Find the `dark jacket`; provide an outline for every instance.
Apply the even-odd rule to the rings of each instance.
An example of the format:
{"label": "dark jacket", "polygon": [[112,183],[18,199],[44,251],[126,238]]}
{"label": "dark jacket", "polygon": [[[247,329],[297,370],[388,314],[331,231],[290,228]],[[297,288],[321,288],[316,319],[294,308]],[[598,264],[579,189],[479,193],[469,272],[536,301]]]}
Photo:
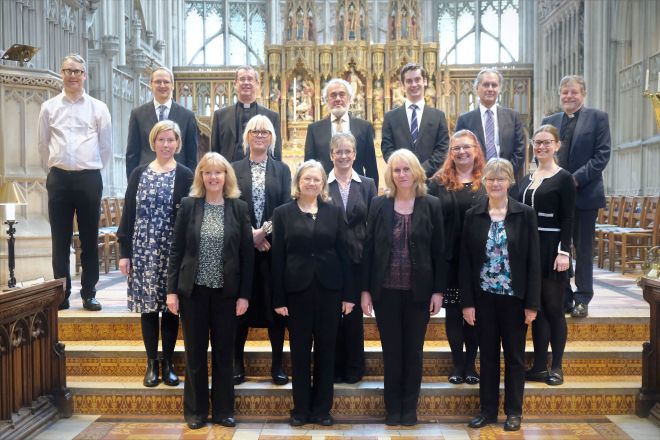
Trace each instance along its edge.
{"label": "dark jacket", "polygon": [[287,307],[287,295],[302,291],[308,288],[316,278],[323,288],[330,290],[342,290],[342,300],[353,302],[354,298],[348,292],[351,278],[350,261],[347,251],[347,230],[342,211],[332,204],[319,200],[317,216],[312,230],[307,225],[306,214],[301,211],[295,200],[274,209],[273,218],[272,262],[273,268],[273,292],[274,308]]}
{"label": "dark jacket", "polygon": [[[149,164],[145,164],[134,169],[128,181],[124,202],[124,206],[120,223],[117,233],[117,238],[120,245],[121,258],[132,258],[133,242],[133,238],[136,216],[137,202],[136,198],[140,179]],[[173,201],[174,207],[172,215],[176,219],[178,209],[182,198],[188,195],[194,176],[192,171],[177,161],[172,203]]]}
{"label": "dark jacket", "polygon": [[[444,248],[444,231],[442,211],[439,200],[435,197],[429,195],[415,198],[411,222],[411,235],[409,239],[409,248],[412,267],[412,292],[415,301],[429,301],[433,293],[442,293],[446,286],[447,259]],[[377,196],[372,201],[367,222],[367,237],[363,254],[362,289],[370,292],[374,301],[379,299],[385,274],[388,269],[392,244],[392,235],[394,219],[394,198],[383,196]]]}
{"label": "dark jacket", "polygon": [[[223,270],[224,278],[223,293],[228,296],[249,299],[251,294],[254,259],[253,242],[247,205],[243,200],[224,198],[224,229]],[[204,211],[204,198],[187,197],[182,199],[175,225],[168,270],[168,292],[187,297],[192,294],[198,268],[198,263],[200,235]]]}
{"label": "dark jacket", "polygon": [[[507,213],[504,220],[511,273],[511,279],[514,295],[525,302],[524,308],[532,310],[538,310],[540,305],[541,273],[539,258],[539,241],[535,211],[530,207],[520,203],[509,197]],[[478,295],[482,295],[480,271],[488,258],[485,250],[491,219],[488,210],[488,199],[484,198],[481,202],[466,212],[461,241],[460,272],[460,295],[462,307],[476,307]]]}

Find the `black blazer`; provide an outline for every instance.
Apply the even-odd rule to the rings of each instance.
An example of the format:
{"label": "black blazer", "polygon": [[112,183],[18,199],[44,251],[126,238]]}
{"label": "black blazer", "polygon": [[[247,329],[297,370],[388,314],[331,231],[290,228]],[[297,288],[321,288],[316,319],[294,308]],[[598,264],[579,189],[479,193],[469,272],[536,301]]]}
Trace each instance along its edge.
{"label": "black blazer", "polygon": [[[149,164],[145,164],[137,167],[132,173],[128,181],[124,202],[124,206],[120,223],[117,233],[117,239],[120,245],[121,258],[132,258],[133,236],[136,217],[137,196],[137,192],[140,179]],[[177,162],[172,201],[174,205],[173,218],[176,219],[178,209],[182,198],[188,195],[194,176],[192,171],[183,165]]]}
{"label": "black blazer", "polygon": [[[409,248],[412,266],[412,293],[415,301],[429,301],[433,293],[440,293],[444,291],[446,283],[447,261],[443,245],[444,237],[443,217],[440,202],[436,197],[428,195],[415,198],[412,216],[411,233],[409,240]],[[362,289],[370,292],[374,300],[378,300],[381,293],[383,280],[389,265],[392,242],[392,234],[394,218],[394,197],[378,196],[372,200],[367,223],[367,237],[363,253],[362,276]]]}
{"label": "black blazer", "polygon": [[347,251],[347,230],[342,211],[332,204],[319,200],[317,216],[312,230],[307,225],[307,215],[300,210],[296,201],[293,201],[275,208],[273,215],[273,235],[271,251],[272,252],[273,308],[287,307],[287,295],[305,290],[312,284],[315,276],[323,288],[330,290],[342,290],[342,300],[351,302],[355,299],[347,292],[351,281],[350,262]]}
{"label": "black blazer", "polygon": [[392,153],[398,149],[405,148],[413,151],[419,160],[426,173],[427,177],[431,177],[441,166],[445,159],[449,142],[447,121],[443,112],[426,104],[423,109],[421,124],[416,144],[413,144],[406,113],[405,107],[401,106],[386,113],[383,120],[381,149],[383,158],[386,162]]}
{"label": "black blazer", "polygon": [[[129,178],[133,170],[140,165],[148,163],[155,159],[155,154],[151,149],[149,141],[149,133],[158,120],[153,101],[153,100],[132,110],[129,119],[126,153],[126,174]],[[175,157],[176,161],[186,166],[191,170],[195,170],[197,163],[198,133],[197,121],[193,112],[173,101],[167,119],[177,123],[181,131],[181,150]]]}
{"label": "black blazer", "polygon": [[[213,117],[211,137],[210,141],[211,145],[211,151],[218,152],[230,162],[239,160],[245,157],[242,145],[243,139],[237,139],[236,126],[236,117],[237,105],[234,104],[215,111]],[[282,143],[280,128],[280,118],[279,114],[261,105],[257,104],[257,114],[266,116],[272,123],[275,129],[276,143],[274,147],[273,157],[277,160],[282,160]],[[236,151],[237,142],[241,149],[240,151]]]}
{"label": "black blazer", "polygon": [[[353,165],[353,169],[360,175],[364,175],[374,180],[376,187],[378,187],[378,171],[375,153],[374,142],[374,129],[371,123],[359,118],[354,117],[349,114],[349,123],[351,134],[356,138],[356,156]],[[320,161],[324,167],[327,174],[333,169],[333,164],[330,157],[330,141],[332,136],[331,121],[330,117],[328,117],[313,123],[308,126],[305,144],[304,160],[314,159]]]}
{"label": "black blazer", "polygon": [[[526,140],[520,115],[517,111],[497,105],[497,114],[500,152],[499,157],[509,160],[513,166],[515,176],[517,177],[524,164],[525,144]],[[457,119],[455,131],[467,129],[475,133],[480,143],[485,158],[486,156],[486,147],[484,131],[480,109],[478,106],[476,109],[461,115]]]}
{"label": "black blazer", "polygon": [[[568,163],[559,163],[560,166],[571,173],[578,184],[576,202],[576,209],[590,210],[605,207],[604,185],[602,174],[610,159],[611,147],[611,139],[608,114],[596,109],[581,107],[572,139]],[[542,124],[550,124],[561,130],[562,118],[565,112],[559,112],[543,119]]]}
{"label": "black blazer", "polygon": [[267,158],[265,182],[265,197],[266,199],[264,208],[263,219],[256,219],[255,216],[252,195],[252,179],[249,156],[231,164],[236,174],[239,187],[241,191],[241,200],[244,200],[248,205],[252,227],[256,228],[265,221],[271,219],[273,210],[277,207],[291,200],[291,175],[290,170],[287,164],[275,160],[270,157]]}
{"label": "black blazer", "polygon": [[376,187],[373,180],[368,177],[360,176],[361,183],[351,179],[347,204],[345,210],[339,189],[339,183],[335,180],[329,184],[329,188],[330,202],[341,209],[345,221],[348,227],[347,235],[348,251],[351,261],[356,264],[361,262],[364,242],[366,238],[366,225],[369,208],[371,201],[377,194]]}
{"label": "black blazer", "polygon": [[[509,196],[507,213],[504,220],[511,273],[511,278],[514,295],[525,302],[524,308],[532,310],[538,310],[540,306],[541,278],[539,239],[537,228],[536,214],[533,208],[518,202]],[[461,240],[460,273],[459,277],[460,287],[460,295],[462,307],[475,307],[478,295],[482,295],[480,271],[487,260],[486,250],[486,243],[491,223],[488,207],[488,199],[484,198],[477,205],[470,209],[466,213]]]}
{"label": "black blazer", "polygon": [[[253,241],[247,205],[243,200],[224,198],[224,228],[223,271],[224,277],[223,294],[228,296],[249,299],[251,295],[254,261]],[[204,211],[204,198],[187,197],[182,199],[175,225],[168,270],[168,292],[187,297],[191,297],[197,273],[198,265],[200,235]]]}

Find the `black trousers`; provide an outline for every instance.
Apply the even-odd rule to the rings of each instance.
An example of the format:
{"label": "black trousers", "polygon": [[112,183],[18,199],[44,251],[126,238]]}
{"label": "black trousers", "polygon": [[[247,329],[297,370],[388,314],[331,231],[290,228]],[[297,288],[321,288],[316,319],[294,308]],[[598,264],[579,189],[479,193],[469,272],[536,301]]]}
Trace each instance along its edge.
{"label": "black trousers", "polygon": [[[301,292],[289,293],[287,297],[289,316],[288,321],[292,367],[292,390],[294,407],[291,412],[292,416],[305,420],[311,417],[324,417],[329,415],[333,401],[333,389],[334,359],[337,328],[341,312],[341,300],[339,291],[324,289],[315,278],[310,287]],[[311,369],[311,356],[313,344],[313,379]]]}
{"label": "black trousers", "polygon": [[[356,382],[362,379],[365,371],[364,342],[364,338],[363,315],[360,307],[359,292],[356,292],[356,302],[352,312],[342,317],[339,323],[336,346],[335,359],[335,377],[348,382]],[[352,264],[352,273],[357,274],[361,273],[359,264]],[[355,290],[359,290],[356,285]]]}
{"label": "black trousers", "polygon": [[534,350],[534,360],[532,368],[534,372],[542,371],[547,369],[548,347],[552,344],[552,369],[562,368],[562,361],[567,339],[567,325],[564,312],[563,295],[566,281],[562,279],[558,280],[548,277],[542,279],[541,300],[541,308],[532,324],[532,331]]}
{"label": "black trousers", "polygon": [[48,195],[48,209],[52,240],[52,264],[54,278],[66,278],[65,298],[69,298],[71,291],[70,261],[74,214],[76,215],[81,246],[81,264],[82,268],[81,281],[81,298],[86,299],[94,298],[96,293],[95,287],[99,277],[98,238],[100,214],[100,206],[103,188],[102,176],[99,170],[66,171],[53,167],[48,174],[46,184]]}
{"label": "black trousers", "polygon": [[595,225],[598,209],[588,210],[575,209],[574,214],[573,243],[575,250],[575,280],[576,290],[574,293],[571,288],[570,279],[566,284],[567,287],[564,299],[566,307],[572,305],[573,301],[576,303],[588,304],[593,297],[593,243],[595,231]]}
{"label": "black trousers", "polygon": [[384,366],[384,398],[387,414],[391,417],[399,417],[403,420],[416,420],[416,413],[422,379],[424,339],[429,318],[429,302],[413,302],[412,292],[406,291],[383,289],[379,299],[373,304],[382,345]]}
{"label": "black trousers", "polygon": [[236,320],[235,310],[236,298],[224,295],[223,289],[213,289],[196,285],[190,298],[179,296],[182,326],[184,339],[186,364],[184,390],[184,417],[187,422],[206,421],[209,409],[207,354],[210,333],[212,352],[212,386],[211,390],[212,416],[214,420],[234,416],[233,354]]}
{"label": "black trousers", "polygon": [[505,414],[509,416],[522,416],[522,411],[525,377],[525,342],[527,326],[524,322],[524,303],[518,297],[485,293],[481,293],[477,301],[476,310],[476,322],[480,354],[481,379],[480,384],[480,399],[481,413],[489,417],[496,417],[498,413],[499,399],[500,369],[500,343],[503,349],[505,373],[504,378],[505,391],[504,406]]}
{"label": "black trousers", "polygon": [[[268,335],[271,346],[271,372],[275,372],[282,368],[283,347],[284,343],[286,325],[287,323],[286,318],[279,315],[275,315],[271,323],[267,327]],[[240,366],[244,366],[244,349],[249,333],[250,326],[247,320],[239,318],[237,326],[236,337],[234,347],[234,357],[236,365]]]}

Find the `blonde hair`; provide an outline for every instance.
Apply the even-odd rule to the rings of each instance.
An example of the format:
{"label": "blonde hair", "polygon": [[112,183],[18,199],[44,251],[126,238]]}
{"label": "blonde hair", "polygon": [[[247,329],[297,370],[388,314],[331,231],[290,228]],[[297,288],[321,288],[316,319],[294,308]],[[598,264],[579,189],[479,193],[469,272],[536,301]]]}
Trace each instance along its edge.
{"label": "blonde hair", "polygon": [[392,174],[392,169],[396,162],[403,162],[411,168],[413,176],[415,195],[417,197],[423,196],[427,194],[426,179],[426,174],[415,154],[409,150],[405,149],[400,149],[391,154],[387,162],[384,174],[385,188],[385,195],[388,197],[396,197],[397,193],[397,188],[394,182]]}
{"label": "blonde hair", "polygon": [[243,146],[245,155],[247,156],[249,152],[249,145],[248,138],[250,130],[268,130],[271,134],[271,143],[269,147],[268,146],[268,151],[273,154],[275,143],[276,145],[276,138],[275,129],[272,123],[269,118],[263,115],[256,115],[247,122],[243,134]]}
{"label": "blonde hair", "polygon": [[485,185],[485,180],[491,176],[495,176],[504,175],[508,180],[510,186],[515,184],[515,180],[512,163],[507,160],[502,158],[494,157],[488,161],[485,167],[484,166],[482,181]]}
{"label": "blonde hair", "polygon": [[181,150],[182,145],[181,138],[181,134],[179,126],[176,122],[169,120],[164,120],[155,124],[152,128],[149,135],[149,141],[151,150],[155,152],[155,141],[158,135],[163,132],[170,130],[174,132],[177,143],[177,147],[174,154],[178,154]]}
{"label": "blonde hair", "polygon": [[339,147],[342,142],[345,142],[351,145],[354,153],[356,153],[356,139],[351,133],[347,133],[341,132],[342,133],[337,133],[333,135],[330,141],[330,154],[332,155],[335,149]]}
{"label": "blonde hair", "polygon": [[307,171],[315,169],[320,172],[322,178],[323,186],[320,195],[322,201],[326,201],[329,200],[327,179],[327,175],[321,163],[315,160],[311,159],[299,165],[292,179],[292,187],[291,192],[292,198],[297,200],[300,196],[300,191],[299,184],[303,174]]}
{"label": "blonde hair", "polygon": [[190,197],[205,198],[206,192],[203,180],[203,172],[210,169],[217,168],[225,172],[225,180],[223,188],[223,197],[231,199],[235,199],[240,197],[240,193],[235,172],[229,162],[220,154],[216,152],[208,152],[202,157],[195,170],[193,185],[191,186]]}

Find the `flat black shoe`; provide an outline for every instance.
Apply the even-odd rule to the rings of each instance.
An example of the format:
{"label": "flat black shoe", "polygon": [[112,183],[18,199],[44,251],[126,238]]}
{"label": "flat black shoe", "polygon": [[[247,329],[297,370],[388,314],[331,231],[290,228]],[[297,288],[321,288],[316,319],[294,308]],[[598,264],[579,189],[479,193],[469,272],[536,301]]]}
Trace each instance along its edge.
{"label": "flat black shoe", "polygon": [[458,375],[452,375],[448,377],[448,379],[449,383],[457,385],[460,384],[464,383],[464,380],[462,376]]}
{"label": "flat black shoe", "polygon": [[69,299],[65,299],[58,307],[58,310],[66,310],[70,308],[70,304]]}
{"label": "flat black shoe", "polygon": [[238,366],[236,365],[234,366],[233,377],[234,385],[238,385],[244,382],[245,382],[245,371],[243,365]]}
{"label": "flat black shoe", "polygon": [[546,370],[539,371],[535,372],[530,370],[525,373],[525,380],[527,381],[542,382],[546,382],[548,375],[548,371]]}
{"label": "flat black shoe", "polygon": [[154,387],[158,385],[160,381],[159,380],[159,361],[155,359],[147,359],[147,367],[143,382],[144,387]]}
{"label": "flat black shoe", "polygon": [[546,384],[549,385],[553,386],[562,385],[564,382],[563,376],[563,372],[560,368],[555,370],[551,370],[548,375],[546,379]]}
{"label": "flat black shoe", "polygon": [[291,416],[289,420],[289,425],[293,427],[298,427],[302,426],[306,424],[306,420],[305,420],[302,418],[295,416]]}
{"label": "flat black shoe", "polygon": [[186,423],[189,429],[194,430],[200,429],[204,427],[206,424],[205,422],[199,421],[191,421]]}
{"label": "flat black shoe", "polygon": [[273,384],[281,386],[281,385],[285,385],[289,382],[289,378],[285,372],[280,368],[277,369],[271,372],[271,376]]}
{"label": "flat black shoe", "polygon": [[235,417],[223,417],[225,418],[215,419],[213,422],[221,425],[225,427],[234,427],[236,426],[236,422],[234,418]]}
{"label": "flat black shoe", "polygon": [[587,304],[577,303],[571,312],[571,316],[575,318],[583,318],[588,316],[588,306]]}
{"label": "flat black shoe", "polygon": [[179,377],[176,375],[173,363],[171,359],[163,359],[161,364],[162,370],[162,378],[165,385],[172,386],[177,386],[180,382]]}
{"label": "flat black shoe", "polygon": [[480,376],[473,370],[467,370],[464,376],[465,383],[469,385],[475,385],[480,383]]}
{"label": "flat black shoe", "polygon": [[389,412],[386,416],[385,420],[385,424],[388,426],[397,426],[401,424],[401,418],[399,414],[389,414]]}
{"label": "flat black shoe", "polygon": [[99,311],[103,308],[99,302],[96,298],[89,298],[87,299],[83,299],[83,308],[88,311]]}
{"label": "flat black shoe", "polygon": [[504,424],[503,425],[504,430],[507,431],[517,431],[520,429],[521,425],[521,416],[507,416],[507,418]]}
{"label": "flat black shoe", "polygon": [[468,427],[477,429],[485,426],[489,424],[496,423],[497,421],[497,417],[489,417],[483,414],[478,414],[468,423]]}
{"label": "flat black shoe", "polygon": [[334,423],[332,416],[328,415],[324,416],[316,417],[310,417],[309,422],[317,424],[323,426],[332,426]]}

